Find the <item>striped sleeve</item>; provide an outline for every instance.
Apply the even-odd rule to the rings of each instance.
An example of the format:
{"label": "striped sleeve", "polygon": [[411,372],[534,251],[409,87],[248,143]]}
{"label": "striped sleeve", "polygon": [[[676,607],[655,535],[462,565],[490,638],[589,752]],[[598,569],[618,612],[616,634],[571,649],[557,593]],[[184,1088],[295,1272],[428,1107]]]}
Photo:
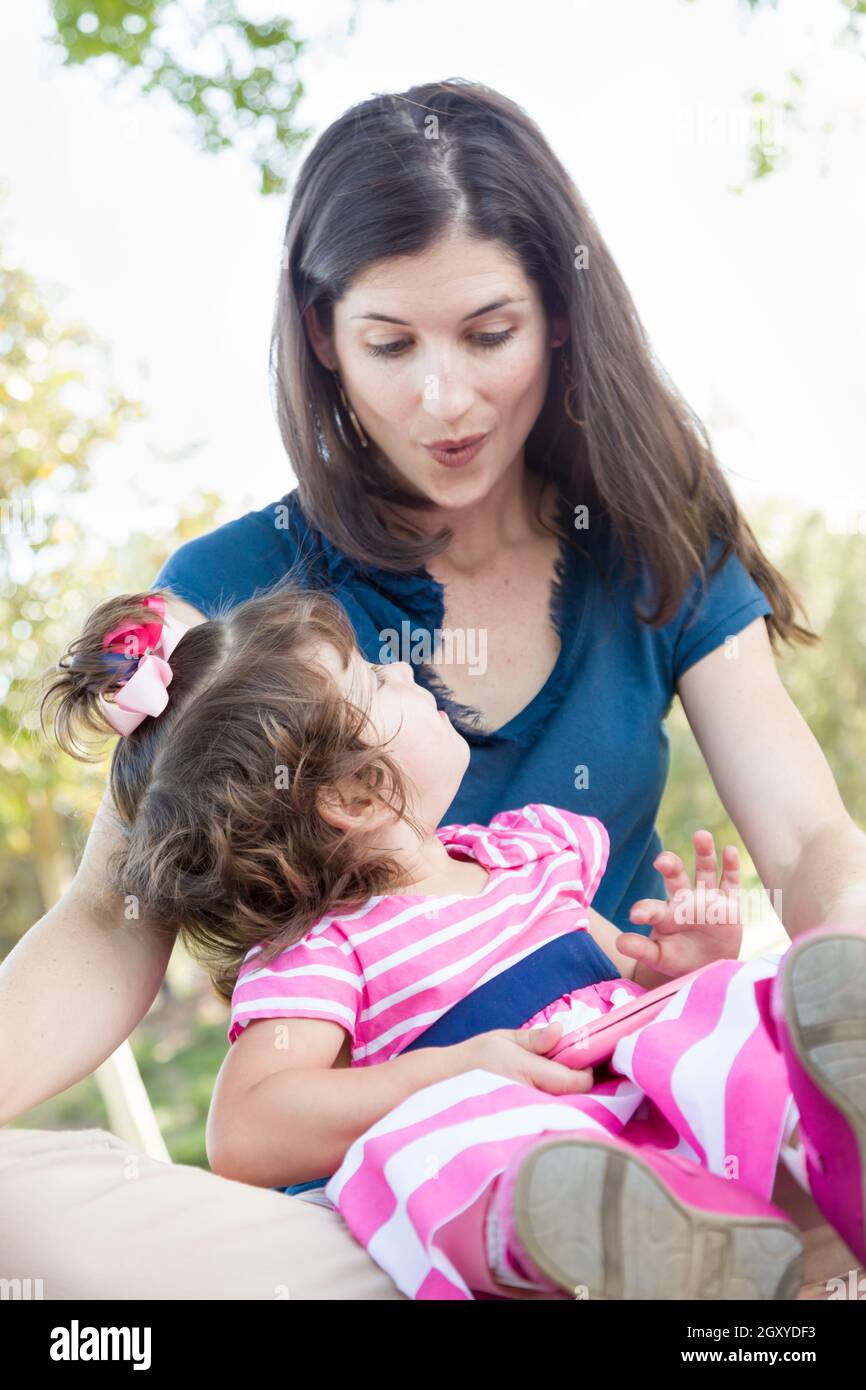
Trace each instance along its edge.
{"label": "striped sleeve", "polygon": [[610,849],[609,835],[605,826],[599,819],[547,804],[533,803],[523,808],[521,814],[535,830],[549,838],[555,850],[571,849],[580,861],[580,874],[583,887],[583,899],[586,906],[591,904],[607,866]]}
{"label": "striped sleeve", "polygon": [[228,1040],[234,1043],[248,1023],[259,1018],[302,1017],[327,1019],[340,1024],[354,1041],[362,1007],[364,988],[363,973],[351,944],[333,927],[315,929],[300,941],[288,947],[267,964],[261,964],[258,950],[243,962],[232,996]]}

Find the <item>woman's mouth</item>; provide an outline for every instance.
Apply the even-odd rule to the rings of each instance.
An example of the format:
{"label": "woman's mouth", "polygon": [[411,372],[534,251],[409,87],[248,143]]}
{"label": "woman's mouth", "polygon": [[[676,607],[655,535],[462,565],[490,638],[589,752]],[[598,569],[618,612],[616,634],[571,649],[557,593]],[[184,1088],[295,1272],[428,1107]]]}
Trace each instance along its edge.
{"label": "woman's mouth", "polygon": [[438,463],[447,468],[456,468],[464,466],[473,460],[484,445],[489,435],[485,434],[469,438],[469,442],[458,448],[453,448],[426,446],[427,450]]}

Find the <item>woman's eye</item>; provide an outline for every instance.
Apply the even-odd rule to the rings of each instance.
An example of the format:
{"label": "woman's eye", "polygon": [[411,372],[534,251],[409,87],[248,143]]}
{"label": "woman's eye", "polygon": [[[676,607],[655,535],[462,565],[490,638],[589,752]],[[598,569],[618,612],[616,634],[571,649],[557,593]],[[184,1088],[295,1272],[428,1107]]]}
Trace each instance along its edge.
{"label": "woman's eye", "polygon": [[[474,335],[474,341],[480,346],[487,349],[492,349],[502,346],[514,336],[514,330],[510,329],[495,333],[485,333]],[[392,357],[401,355],[409,344],[406,339],[380,345],[372,344],[366,344],[367,351],[372,355],[378,357]]]}
{"label": "woman's eye", "polygon": [[475,335],[476,341],[482,346],[488,348],[495,348],[503,345],[511,339],[514,335],[514,331],[509,329],[496,333],[490,333]]}
{"label": "woman's eye", "polygon": [[376,357],[392,357],[398,355],[404,351],[406,344],[405,339],[397,342],[381,345],[367,345],[367,349],[370,354]]}

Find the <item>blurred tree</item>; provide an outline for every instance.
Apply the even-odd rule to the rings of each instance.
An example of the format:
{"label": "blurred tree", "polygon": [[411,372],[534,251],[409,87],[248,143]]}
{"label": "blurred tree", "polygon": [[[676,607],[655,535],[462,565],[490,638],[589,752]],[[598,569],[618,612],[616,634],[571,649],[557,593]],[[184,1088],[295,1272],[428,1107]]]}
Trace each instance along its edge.
{"label": "blurred tree", "polygon": [[38,729],[39,676],[56,660],[92,606],[112,593],[142,587],[178,542],[211,526],[218,500],[211,494],[194,498],[176,530],[155,541],[139,534],[118,550],[97,543],[74,513],[73,498],[88,488],[90,463],[101,445],[117,440],[124,426],[145,416],[143,406],[106,382],[97,388],[108,352],[81,324],[60,322],[51,312],[31,277],[0,255],[0,701],[0,950],[9,949],[24,929],[58,898],[73,869],[77,851],[104,786],[106,765],[83,765],[54,750]]}
{"label": "blurred tree", "polygon": [[[234,0],[50,0],[55,30],[49,37],[65,65],[96,64],[118,82],[135,75],[142,95],[161,90],[189,115],[201,149],[211,153],[231,146],[248,152],[259,173],[262,194],[285,192],[294,155],[310,136],[310,128],[296,129],[292,121],[304,90],[295,68],[306,42],[297,37],[292,19],[277,17],[255,22],[245,18]],[[804,127],[799,115],[803,75],[790,69],[785,74],[789,91],[780,96],[756,89],[748,97],[751,131],[749,162],[752,182],[765,177],[781,166],[789,153],[782,135]],[[837,0],[846,18],[835,43],[866,57],[863,39],[866,0]],[[778,9],[779,0],[735,0],[752,14],[764,9]],[[347,32],[354,32],[361,0],[353,0]],[[700,0],[683,0],[692,6]]]}
{"label": "blurred tree", "polygon": [[[31,277],[0,250],[0,958],[58,898],[71,876],[106,781],[107,761],[84,765],[59,752],[39,730],[40,675],[55,662],[93,605],[113,593],[145,588],[168,553],[185,540],[214,527],[219,499],[211,492],[192,496],[182,516],[156,540],[138,532],[117,548],[99,540],[90,530],[85,500],[92,490],[92,467],[102,446],[119,440],[124,429],[145,416],[144,406],[112,385],[108,349],[79,324],[60,321]],[[173,954],[167,974],[182,987],[172,1014],[171,992],[166,987],[134,1036],[135,1050],[160,1126],[176,1160],[206,1164],[204,1125],[213,1078],[225,1051],[225,1007],[214,998],[204,975],[180,947]],[[117,1080],[110,1061],[98,1072],[15,1122],[24,1126],[117,1126]],[[134,509],[154,500],[134,489],[128,501]]]}
{"label": "blurred tree", "polygon": [[[809,622],[823,639],[816,647],[781,646],[777,660],[780,677],[824,752],[849,813],[858,825],[866,830],[866,778],[862,775],[866,754],[866,512],[827,516],[817,510],[802,512],[788,498],[769,498],[748,508],[749,521],[769,558],[794,586],[804,601]],[[743,888],[754,888],[759,882],[740,838],[724,810],[679,700],[675,700],[667,724],[671,747],[671,770],[659,817],[659,829],[666,846],[682,856],[691,870],[693,866],[692,832],[704,827],[714,833],[718,853],[723,843],[738,844],[744,864]]]}
{"label": "blurred tree", "polygon": [[143,95],[161,90],[189,115],[200,149],[213,153],[231,146],[248,152],[260,175],[261,194],[284,192],[294,152],[310,137],[310,129],[296,129],[292,120],[304,90],[294,68],[305,44],[295,36],[293,21],[281,16],[255,23],[242,17],[234,0],[201,0],[197,5],[166,0],[50,0],[56,30],[49,38],[65,66],[95,64],[117,83],[134,76]]}
{"label": "blurred tree", "polygon": [[[781,168],[788,158],[789,148],[785,141],[796,128],[802,132],[806,129],[801,116],[801,93],[804,86],[804,76],[790,68],[785,74],[788,90],[784,95],[774,95],[762,90],[753,90],[747,98],[750,113],[751,137],[749,148],[750,175],[753,183]],[[835,39],[835,46],[846,48],[862,58],[866,58],[864,35],[866,28],[866,0],[835,0],[844,13],[845,21]],[[736,0],[740,7],[752,13],[770,9],[779,10],[779,0]],[[686,5],[697,5],[701,0],[683,0]],[[736,185],[731,191],[739,193],[743,191],[743,185]],[[831,123],[822,127],[825,134]]]}
{"label": "blurred tree", "polygon": [[[863,35],[863,28],[860,22],[866,14],[866,0],[836,0],[846,14],[846,22],[839,36],[841,40],[851,39],[859,42]],[[763,9],[771,8],[777,11],[779,4],[779,0],[738,0],[741,5],[753,12]]]}

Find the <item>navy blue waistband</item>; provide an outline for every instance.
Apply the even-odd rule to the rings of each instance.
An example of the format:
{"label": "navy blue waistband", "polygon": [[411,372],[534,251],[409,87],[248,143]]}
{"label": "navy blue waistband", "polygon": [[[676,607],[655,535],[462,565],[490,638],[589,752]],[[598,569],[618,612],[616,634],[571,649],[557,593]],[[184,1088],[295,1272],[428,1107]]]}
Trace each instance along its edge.
{"label": "navy blue waistband", "polygon": [[[403,1053],[423,1047],[454,1045],[483,1032],[499,1028],[517,1028],[558,997],[576,988],[620,977],[619,972],[586,929],[564,934],[536,950],[460,1000],[404,1048]],[[331,1178],[325,1178],[274,1190],[294,1195],[307,1190],[323,1187]]]}

